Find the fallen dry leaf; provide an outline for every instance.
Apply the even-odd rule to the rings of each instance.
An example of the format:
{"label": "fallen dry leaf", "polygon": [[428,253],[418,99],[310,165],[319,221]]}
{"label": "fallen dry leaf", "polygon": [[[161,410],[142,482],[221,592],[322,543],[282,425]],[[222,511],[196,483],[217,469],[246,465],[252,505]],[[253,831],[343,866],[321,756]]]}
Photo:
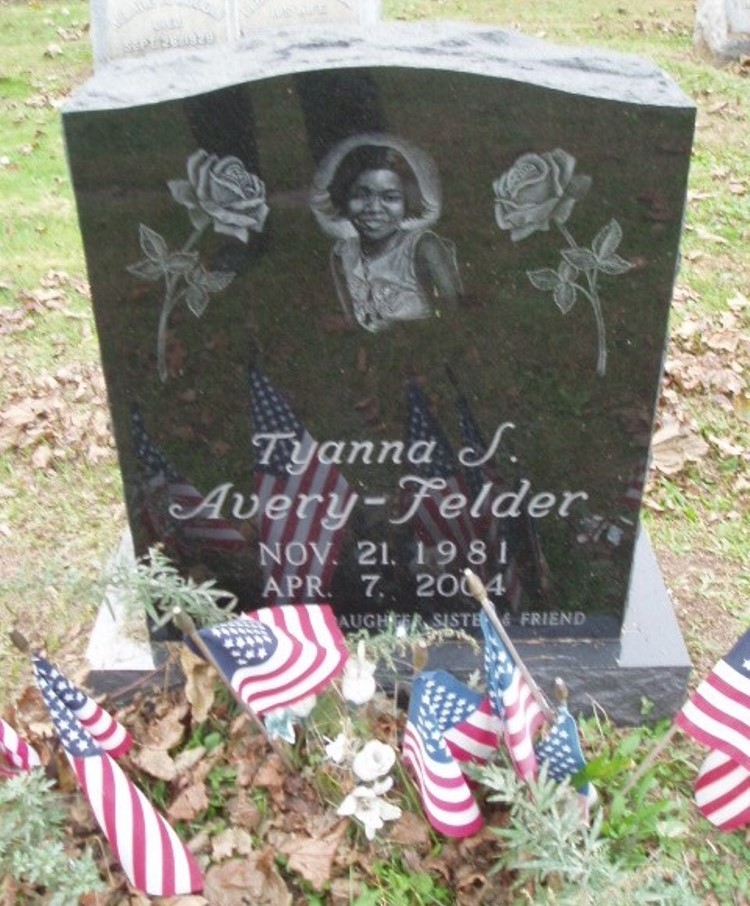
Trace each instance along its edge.
{"label": "fallen dry leaf", "polygon": [[191,706],[193,724],[201,724],[206,720],[214,701],[217,679],[216,670],[203,658],[191,651],[187,646],[183,645],[180,650],[180,663],[186,678],[185,695]]}
{"label": "fallen dry leaf", "polygon": [[392,842],[404,846],[415,847],[421,850],[428,849],[430,845],[430,831],[426,822],[414,812],[404,811],[401,817],[394,825],[388,838]]}
{"label": "fallen dry leaf", "polygon": [[201,780],[190,785],[181,792],[171,804],[166,813],[171,820],[182,821],[192,821],[202,812],[208,808],[209,802],[204,782]]}
{"label": "fallen dry leaf", "polygon": [[246,831],[237,827],[229,827],[212,839],[212,860],[217,861],[223,861],[235,854],[240,855],[246,855],[253,851],[252,836]]}
{"label": "fallen dry leaf", "polygon": [[186,730],[183,721],[187,715],[188,709],[187,702],[180,705],[172,707],[161,716],[152,718],[147,725],[144,744],[152,748],[171,749],[180,744],[184,737]]}
{"label": "fallen dry leaf", "polygon": [[146,747],[131,754],[131,760],[136,767],[152,777],[170,782],[178,776],[177,769],[174,761],[166,750]]}
{"label": "fallen dry leaf", "polygon": [[322,891],[331,878],[331,870],[337,852],[348,825],[348,821],[343,819],[329,833],[321,836],[292,839],[284,843],[281,847],[281,851],[289,857],[288,864],[291,870],[297,872],[311,884],[315,890]]}
{"label": "fallen dry leaf", "polygon": [[254,831],[259,827],[261,819],[261,814],[255,802],[250,799],[245,789],[240,789],[237,795],[229,802],[228,807],[230,819],[233,825]]}
{"label": "fallen dry leaf", "polygon": [[211,906],[292,906],[292,896],[275,867],[273,850],[267,849],[260,853],[252,854],[241,859],[234,859],[213,867],[206,873],[204,893]]}
{"label": "fallen dry leaf", "polygon": [[259,768],[254,777],[254,786],[266,788],[270,794],[275,803],[283,805],[285,799],[284,786],[285,775],[286,773],[282,762],[279,756],[274,753],[269,755]]}
{"label": "fallen dry leaf", "polygon": [[701,437],[682,426],[674,423],[670,423],[657,431],[653,436],[652,445],[652,466],[657,470],[666,475],[674,475],[681,471],[689,462],[698,461],[709,451],[709,446]]}

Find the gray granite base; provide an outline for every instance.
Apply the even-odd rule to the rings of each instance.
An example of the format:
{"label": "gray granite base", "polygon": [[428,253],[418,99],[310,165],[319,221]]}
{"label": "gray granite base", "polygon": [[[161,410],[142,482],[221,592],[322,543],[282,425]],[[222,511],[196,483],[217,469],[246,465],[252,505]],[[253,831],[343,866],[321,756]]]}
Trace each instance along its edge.
{"label": "gray granite base", "polygon": [[[637,540],[623,628],[619,640],[563,640],[517,641],[516,648],[540,686],[549,692],[556,676],[563,678],[570,692],[570,708],[574,714],[590,714],[596,709],[604,712],[616,725],[636,725],[672,716],[685,701],[691,664],[653,549],[645,532],[641,531]],[[110,590],[100,610],[87,648],[88,686],[95,692],[123,695],[139,684],[161,685],[180,680],[167,667],[165,644],[151,644],[145,625],[127,620],[122,600]],[[466,645],[432,649],[426,669],[445,668],[463,678],[480,666],[476,657]],[[133,561],[132,543],[127,535],[117,555],[124,562]]]}
{"label": "gray granite base", "polygon": [[[516,649],[540,687],[550,694],[556,677],[563,679],[570,692],[570,710],[577,715],[603,711],[616,725],[638,725],[673,716],[685,701],[691,665],[688,653],[651,545],[645,531],[641,529],[637,540],[621,638],[612,640],[563,640],[515,641]],[[442,667],[458,674],[467,674],[475,666],[470,655],[464,654],[459,664],[455,653],[438,650],[431,654],[429,668]]]}

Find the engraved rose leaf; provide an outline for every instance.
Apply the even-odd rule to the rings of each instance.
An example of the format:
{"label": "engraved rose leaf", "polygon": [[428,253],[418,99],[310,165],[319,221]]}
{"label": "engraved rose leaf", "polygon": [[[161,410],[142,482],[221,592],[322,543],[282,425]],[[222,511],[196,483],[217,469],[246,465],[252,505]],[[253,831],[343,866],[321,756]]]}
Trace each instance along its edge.
{"label": "engraved rose leaf", "polygon": [[610,275],[616,275],[625,273],[632,269],[633,264],[624,259],[618,255],[612,255],[607,258],[598,262],[599,269],[604,273]]}
{"label": "engraved rose leaf", "polygon": [[605,274],[614,275],[625,273],[634,267],[631,263],[619,256],[616,251],[622,239],[622,230],[618,222],[613,219],[597,234],[592,243],[592,249],[595,255],[598,268]]}
{"label": "engraved rose leaf", "polygon": [[548,268],[544,268],[533,271],[528,271],[527,275],[530,281],[535,288],[545,291],[552,291],[560,284],[560,278],[557,272]]}
{"label": "engraved rose leaf", "polygon": [[143,224],[139,224],[139,238],[141,249],[148,258],[156,262],[162,262],[169,252],[167,244],[161,235],[154,230]]}
{"label": "engraved rose leaf", "polygon": [[138,279],[145,280],[151,282],[159,280],[164,275],[164,268],[162,263],[147,258],[126,267],[126,270],[132,275]]}
{"label": "engraved rose leaf", "polygon": [[194,268],[199,256],[196,252],[186,252],[180,251],[169,254],[164,260],[165,272],[176,275],[183,275],[188,273]]}
{"label": "engraved rose leaf", "polygon": [[581,271],[593,270],[597,265],[597,259],[591,250],[583,248],[564,249],[561,253],[566,262]]}
{"label": "engraved rose leaf", "polygon": [[217,293],[225,289],[231,283],[235,276],[234,272],[228,271],[206,271],[203,267],[191,274],[190,281],[203,288],[209,293]]}
{"label": "engraved rose leaf", "polygon": [[622,230],[618,222],[613,218],[609,223],[604,226],[594,238],[592,244],[592,249],[597,259],[603,260],[614,254],[623,238]]}
{"label": "engraved rose leaf", "polygon": [[190,285],[187,289],[185,295],[186,304],[192,313],[199,318],[202,316],[206,309],[210,300],[208,293],[201,287],[194,285]]}
{"label": "engraved rose leaf", "polygon": [[576,289],[574,285],[561,282],[555,289],[553,293],[554,300],[560,310],[563,314],[567,314],[574,306],[576,299]]}
{"label": "engraved rose leaf", "polygon": [[577,294],[577,288],[575,281],[579,270],[564,259],[556,271],[547,268],[527,272],[530,281],[536,288],[546,291],[552,291],[554,300],[560,310],[565,314],[574,306]]}

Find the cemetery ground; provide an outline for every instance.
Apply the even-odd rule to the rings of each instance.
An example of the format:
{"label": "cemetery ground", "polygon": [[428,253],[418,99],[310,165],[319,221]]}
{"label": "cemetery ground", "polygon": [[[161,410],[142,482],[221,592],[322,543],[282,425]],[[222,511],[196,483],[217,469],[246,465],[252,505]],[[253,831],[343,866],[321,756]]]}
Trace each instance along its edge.
{"label": "cemetery ground", "polygon": [[[719,834],[692,807],[692,782],[704,753],[678,733],[637,796],[619,813],[616,796],[632,769],[665,727],[615,730],[601,713],[582,724],[587,756],[604,756],[600,789],[610,847],[624,860],[629,886],[613,874],[590,875],[573,887],[563,882],[567,862],[547,886],[536,885],[533,868],[490,870],[514,846],[533,856],[533,842],[519,835],[504,843],[491,830],[457,844],[430,834],[405,777],[401,805],[409,814],[368,842],[360,830],[334,815],[341,797],[340,778],[314,764],[317,756],[295,751],[299,773],[288,773],[222,693],[204,720],[178,689],[131,700],[119,713],[151,756],[131,759],[132,774],[200,854],[211,858],[222,903],[377,904],[599,902],[635,903],[646,874],[689,877],[698,902],[722,906],[750,901],[747,831]],[[0,1],[0,193],[5,205],[0,243],[0,356],[4,378],[0,392],[0,619],[7,630],[15,628],[77,680],[84,676],[82,657],[103,587],[104,567],[123,534],[125,515],[71,190],[66,173],[58,107],[92,70],[86,2],[11,3]],[[385,0],[385,17],[464,19],[522,31],[562,43],[590,44],[649,57],[667,71],[699,107],[682,263],[675,292],[668,352],[644,516],[693,661],[695,684],[735,641],[750,617],[750,130],[750,60],[719,69],[695,55],[691,43],[693,4],[682,0],[608,0],[499,4],[485,0]],[[43,809],[53,798],[67,808],[69,852],[91,846],[107,889],[82,901],[88,904],[138,904],[150,901],[128,893],[122,874],[97,836],[85,806],[63,772],[58,788],[35,804]],[[30,663],[2,632],[0,698],[4,711],[14,705],[41,749],[52,752],[38,700],[31,691]],[[44,893],[5,874],[0,903],[45,902]],[[403,717],[387,702],[368,711],[380,739],[393,739]],[[516,822],[538,828],[538,851],[552,858],[555,821],[524,813]],[[501,803],[493,820],[507,830],[515,826]],[[0,871],[7,872],[5,841],[0,829]],[[515,877],[523,886],[511,894],[504,888]],[[653,197],[650,212],[659,219],[659,198]],[[183,906],[206,902],[185,896]],[[320,752],[312,732],[308,749]]]}

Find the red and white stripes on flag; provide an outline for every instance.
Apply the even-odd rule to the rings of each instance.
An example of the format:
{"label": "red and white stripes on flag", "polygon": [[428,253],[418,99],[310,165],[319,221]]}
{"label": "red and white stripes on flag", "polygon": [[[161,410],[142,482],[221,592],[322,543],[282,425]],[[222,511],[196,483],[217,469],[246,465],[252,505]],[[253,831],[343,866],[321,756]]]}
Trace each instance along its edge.
{"label": "red and white stripes on flag", "polygon": [[0,717],[0,776],[11,776],[19,772],[26,772],[42,765],[38,754],[32,746],[17,733],[13,727]]}
{"label": "red and white stripes on flag", "polygon": [[132,737],[125,727],[114,718],[91,698],[64,676],[58,669],[43,658],[37,656],[34,660],[34,666],[37,682],[43,680],[51,692],[62,702],[100,747],[116,758],[126,753],[131,747],[133,742]]}
{"label": "red and white stripes on flag", "polygon": [[503,731],[502,722],[496,714],[488,696],[484,696],[478,706],[467,718],[445,732],[445,738],[451,754],[461,762],[486,763],[497,750]]}
{"label": "red and white stripes on flag", "polygon": [[[166,821],[128,778],[105,748],[104,744],[112,745],[113,735],[104,729],[101,742],[90,733],[73,711],[76,691],[84,698],[88,698],[44,659],[34,658],[35,677],[69,762],[100,826],[129,881],[138,889],[152,896],[172,896],[201,891],[204,880],[195,859]],[[102,726],[102,714],[88,719],[93,730]],[[122,750],[122,744],[113,746],[112,751]]]}
{"label": "red and white stripes on flag", "polygon": [[[258,500],[260,561],[265,574],[264,598],[272,603],[289,603],[293,600],[326,601],[346,528],[344,516],[350,509],[353,495],[346,480],[334,464],[322,461],[316,454],[318,445],[296,416],[287,402],[263,374],[253,368],[250,375],[252,410],[256,436],[265,434],[265,438],[256,443],[255,490]],[[268,504],[272,499],[292,501],[282,519]],[[305,553],[292,561],[288,554],[291,549]]]}
{"label": "red and white stripes on flag", "polygon": [[[481,829],[484,822],[468,782],[446,739],[446,733],[458,724],[462,724],[475,709],[475,702],[456,696],[453,685],[459,682],[441,670],[422,674],[414,679],[403,743],[403,758],[413,771],[420,793],[425,814],[433,828],[446,836],[458,838],[472,835]],[[466,740],[467,751],[472,750],[474,743]]]}
{"label": "red and white stripes on flag", "polygon": [[695,787],[697,805],[703,814],[713,823],[725,830],[731,830],[750,823],[750,629],[748,629],[725,657],[721,659],[676,716],[675,723],[692,737],[712,750],[700,770]]}
{"label": "red and white stripes on flag", "polygon": [[132,438],[141,476],[142,519],[155,539],[164,543],[167,549],[173,548],[180,553],[194,553],[202,550],[235,551],[246,547],[248,542],[231,521],[213,513],[213,507],[204,505],[204,497],[193,485],[177,472],[147,432],[138,406],[134,405],[131,412]]}
{"label": "red and white stripes on flag", "polygon": [[480,616],[485,643],[485,667],[487,687],[494,709],[503,722],[505,741],[512,761],[519,776],[527,782],[538,774],[538,765],[534,749],[535,735],[547,722],[539,703],[507,648],[484,612]]}
{"label": "red and white stripes on flag", "polygon": [[230,686],[252,712],[259,715],[290,706],[320,691],[343,671],[348,654],[346,643],[329,605],[285,605],[261,609],[224,623],[202,629],[198,633]]}
{"label": "red and white stripes on flag", "polygon": [[102,831],[105,835],[117,860],[133,886],[152,896],[172,896],[197,892],[203,889],[203,877],[195,859],[173,829],[125,774],[113,759],[104,752],[74,754],[66,750],[75,774]]}
{"label": "red and white stripes on flag", "polygon": [[697,807],[709,821],[724,831],[730,831],[750,824],[750,770],[721,751],[712,751],[704,760],[695,783],[695,798]]}
{"label": "red and white stripes on flag", "polygon": [[[413,529],[421,541],[428,547],[433,548],[442,541],[452,542],[459,553],[457,563],[461,560],[469,550],[471,542],[478,536],[467,506],[462,507],[458,514],[447,512],[444,507],[446,501],[459,495],[467,500],[471,500],[471,492],[464,471],[459,466],[447,436],[431,411],[426,397],[416,381],[411,381],[408,394],[407,447],[411,448],[416,444],[432,444],[432,451],[427,461],[413,465],[414,473],[419,478],[434,483],[421,500],[413,516]],[[414,488],[406,484],[403,489],[402,497],[407,509],[411,506],[414,493],[423,491],[421,485]]]}

